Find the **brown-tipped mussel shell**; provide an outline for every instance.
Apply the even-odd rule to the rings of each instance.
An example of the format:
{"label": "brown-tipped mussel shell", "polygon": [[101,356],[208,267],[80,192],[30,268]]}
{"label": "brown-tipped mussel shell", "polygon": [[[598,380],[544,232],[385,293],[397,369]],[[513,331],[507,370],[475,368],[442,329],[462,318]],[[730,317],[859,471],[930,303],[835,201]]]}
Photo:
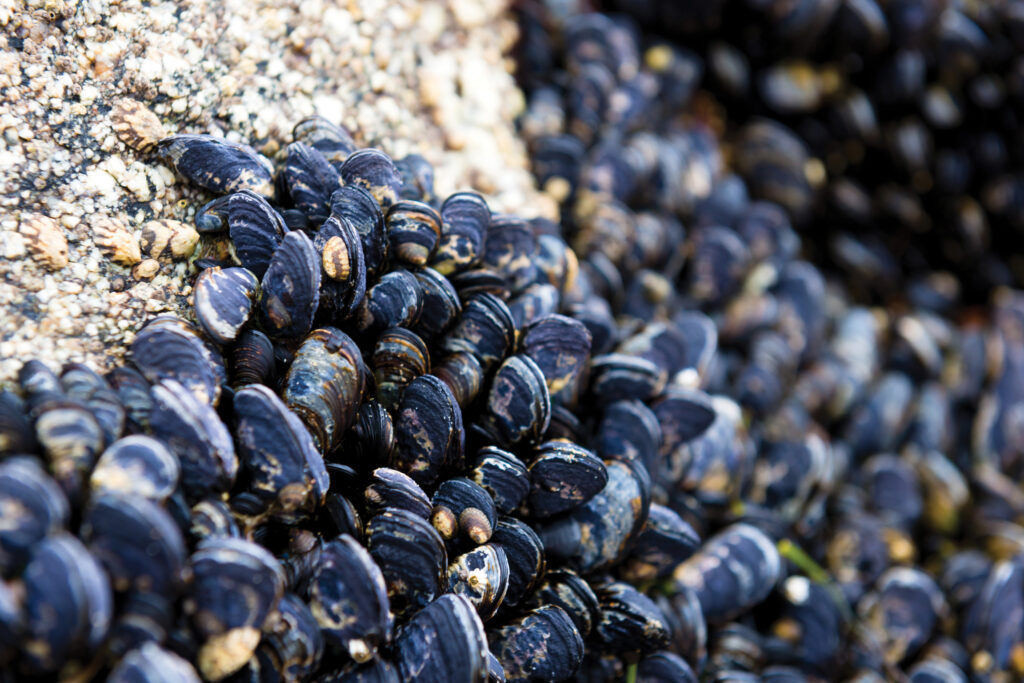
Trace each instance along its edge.
{"label": "brown-tipped mussel shell", "polygon": [[441,235],[442,220],[440,215],[433,207],[418,201],[403,200],[396,203],[389,208],[385,219],[393,258],[411,267],[421,267],[426,265],[432,257]]}
{"label": "brown-tipped mussel shell", "polygon": [[491,537],[496,523],[497,514],[493,500],[487,491],[471,480],[461,477],[457,477],[441,482],[432,498],[432,507],[431,522],[443,539],[450,540],[461,534],[476,544],[486,543]]}
{"label": "brown-tipped mussel shell", "polygon": [[273,342],[261,331],[249,328],[242,331],[228,352],[227,357],[232,388],[238,389],[250,384],[263,384],[272,385],[276,363]]}
{"label": "brown-tipped mussel shell", "polygon": [[215,267],[203,270],[197,278],[193,286],[194,308],[196,319],[203,331],[211,340],[222,345],[232,342],[249,319],[259,294],[259,281],[253,273],[243,268],[223,268]]}
{"label": "brown-tipped mussel shell", "polygon": [[381,206],[385,210],[397,201],[402,188],[402,178],[392,159],[378,149],[362,149],[349,155],[341,167],[340,174],[346,186],[356,186],[367,190]]}
{"label": "brown-tipped mussel shell", "polygon": [[222,195],[245,189],[251,190],[270,199],[274,199],[273,168],[270,162],[250,147],[208,135],[172,135],[157,142],[156,154],[164,161],[170,164],[179,175],[196,185],[213,193]]}
{"label": "brown-tipped mussel shell", "polygon": [[477,357],[467,352],[456,352],[447,356],[433,368],[433,374],[443,381],[450,389],[460,407],[464,409],[469,407],[474,401],[482,388],[485,378],[485,371]]}
{"label": "brown-tipped mussel shell", "polygon": [[319,292],[321,280],[321,260],[311,240],[302,231],[294,231],[287,234],[274,254],[262,279],[259,306],[259,324],[268,335],[275,339],[295,339],[303,337],[310,331],[319,302]]}
{"label": "brown-tipped mussel shell", "polygon": [[440,211],[442,222],[441,236],[430,265],[445,276],[469,269],[478,264],[484,255],[487,235],[491,221],[491,212],[486,202],[479,194],[472,192],[458,192],[449,196],[442,205]]}
{"label": "brown-tipped mussel shell", "polygon": [[359,349],[352,339],[336,328],[327,327],[313,330],[299,347],[285,377],[282,395],[285,403],[302,421],[308,429],[321,453],[330,453],[340,444],[343,436],[356,418],[356,411],[362,399],[366,372]]}

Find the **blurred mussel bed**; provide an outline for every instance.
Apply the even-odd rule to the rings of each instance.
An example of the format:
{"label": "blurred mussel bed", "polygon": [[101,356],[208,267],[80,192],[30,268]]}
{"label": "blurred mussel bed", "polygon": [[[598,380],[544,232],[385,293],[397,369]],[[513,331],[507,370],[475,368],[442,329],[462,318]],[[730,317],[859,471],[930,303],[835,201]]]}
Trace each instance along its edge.
{"label": "blurred mussel bed", "polygon": [[438,197],[428,161],[358,148],[349,132],[320,116],[303,120],[275,160],[220,136],[181,134],[161,139],[150,152],[212,198],[194,211],[200,243],[188,315],[159,315],[137,331],[127,364],[102,375],[79,363],[56,370],[26,358],[15,390],[0,392],[0,680],[289,682],[686,681],[1006,682],[1024,679],[1024,296],[1019,240],[1024,223],[1024,139],[1016,126],[1024,104],[1024,4],[935,0],[634,0],[601,6],[552,1],[515,3],[522,35],[514,57],[526,104],[518,126],[540,188],[560,206],[561,221],[497,213],[473,190]]}

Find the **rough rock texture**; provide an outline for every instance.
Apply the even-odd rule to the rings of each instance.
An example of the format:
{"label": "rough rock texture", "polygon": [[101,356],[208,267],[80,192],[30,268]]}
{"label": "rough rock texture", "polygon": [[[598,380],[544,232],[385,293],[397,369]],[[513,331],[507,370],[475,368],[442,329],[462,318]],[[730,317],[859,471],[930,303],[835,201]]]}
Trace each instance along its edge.
{"label": "rough rock texture", "polygon": [[[470,187],[487,194],[493,208],[527,215],[552,212],[551,201],[537,195],[511,121],[523,106],[507,54],[517,32],[505,0],[180,0],[173,2],[93,0],[0,0],[0,289],[0,384],[11,379],[24,359],[39,356],[55,368],[67,360],[85,361],[99,370],[121,355],[139,325],[158,311],[184,310],[190,290],[188,262],[179,249],[163,248],[173,232],[177,245],[189,245],[193,212],[210,197],[186,185],[145,150],[163,133],[206,132],[249,143],[272,158],[286,146],[294,123],[315,112],[348,127],[360,145],[378,147],[397,158],[417,151],[434,164],[439,194]],[[160,229],[160,248],[152,248],[154,228]]]}

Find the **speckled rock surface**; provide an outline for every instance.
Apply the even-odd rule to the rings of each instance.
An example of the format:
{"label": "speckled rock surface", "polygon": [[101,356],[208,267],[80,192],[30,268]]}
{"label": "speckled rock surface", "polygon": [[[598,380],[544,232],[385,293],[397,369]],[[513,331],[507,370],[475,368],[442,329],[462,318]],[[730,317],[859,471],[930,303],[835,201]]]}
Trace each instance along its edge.
{"label": "speckled rock surface", "polygon": [[173,2],[89,0],[0,0],[0,384],[10,380],[27,357],[39,357],[55,368],[72,359],[102,369],[121,356],[141,322],[164,310],[185,310],[189,293],[187,254],[194,239],[189,227],[196,208],[211,197],[186,185],[145,150],[162,133],[203,132],[247,142],[272,158],[288,143],[293,125],[314,112],[348,127],[359,145],[379,147],[396,158],[416,151],[434,163],[439,194],[471,187],[486,194],[493,208],[528,215],[551,212],[550,203],[537,195],[512,121],[523,105],[506,56],[517,31],[504,0],[267,0],[180,0]]}

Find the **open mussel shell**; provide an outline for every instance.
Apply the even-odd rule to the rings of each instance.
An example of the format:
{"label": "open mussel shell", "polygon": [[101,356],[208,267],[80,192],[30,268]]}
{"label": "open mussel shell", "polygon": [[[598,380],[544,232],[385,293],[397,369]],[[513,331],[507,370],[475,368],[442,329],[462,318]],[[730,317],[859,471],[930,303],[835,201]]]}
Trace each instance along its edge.
{"label": "open mussel shell", "polygon": [[360,663],[368,661],[390,637],[391,621],[385,580],[379,568],[365,548],[349,536],[343,535],[324,546],[317,570],[311,581],[309,589],[312,612],[324,633],[326,639],[342,648],[355,660]]}
{"label": "open mussel shell", "polygon": [[608,479],[608,474],[604,465],[594,453],[572,442],[561,440],[543,442],[535,449],[533,459],[528,469],[531,482],[531,489],[527,499],[527,505],[533,517],[548,518],[581,506],[604,489]]}
{"label": "open mussel shell", "polygon": [[299,347],[285,377],[282,397],[289,409],[302,420],[308,429],[321,453],[329,453],[337,446],[356,417],[356,411],[362,399],[365,380],[365,369],[359,349],[352,339],[336,328],[328,327],[313,330]]}
{"label": "open mussel shell", "polygon": [[397,653],[397,664],[402,680],[417,683],[485,683],[488,672],[488,645],[482,623],[470,601],[462,596],[446,594],[431,603],[417,614],[398,631],[393,645]]}
{"label": "open mussel shell", "polygon": [[370,148],[360,150],[349,155],[341,167],[340,174],[346,186],[358,186],[368,191],[380,205],[385,210],[397,201],[402,188],[402,178],[392,159],[380,150]]}
{"label": "open mussel shell", "polygon": [[348,131],[341,126],[335,124],[321,116],[315,115],[304,119],[295,125],[292,132],[292,136],[295,141],[303,143],[317,150],[338,169],[344,161],[357,147]]}
{"label": "open mussel shell", "polygon": [[484,255],[487,234],[491,220],[490,210],[485,200],[479,194],[472,192],[458,192],[449,196],[441,206],[440,214],[443,221],[441,235],[436,251],[430,265],[445,276],[473,268]]}
{"label": "open mussel shell", "polygon": [[461,477],[444,480],[438,487],[432,499],[431,523],[444,540],[450,540],[461,534],[466,536],[475,544],[485,543],[491,538],[496,520],[496,511],[493,500],[486,490],[471,480]]}
{"label": "open mussel shell", "polygon": [[163,649],[155,642],[145,642],[140,647],[125,654],[108,676],[107,681],[114,683],[200,683],[200,677],[190,663],[173,652]]}
{"label": "open mussel shell", "polygon": [[215,268],[204,269],[194,283],[194,310],[197,321],[208,337],[218,344],[231,343],[248,320],[258,296],[259,282],[254,274],[243,268]]}
{"label": "open mussel shell", "polygon": [[272,338],[294,339],[302,337],[310,331],[319,302],[319,292],[321,280],[321,261],[311,240],[301,231],[294,231],[287,234],[274,254],[261,283],[259,322],[264,331]]}
{"label": "open mussel shell", "polygon": [[251,190],[270,199],[274,199],[273,168],[269,161],[250,147],[208,135],[173,135],[162,139],[157,144],[156,153],[164,161],[171,165],[177,173],[190,182],[213,193],[221,195],[245,189]]}
{"label": "open mussel shell", "polygon": [[487,407],[477,424],[495,444],[503,448],[508,448],[521,442],[536,442],[546,431],[550,422],[551,404],[545,379],[541,370],[529,356],[515,355],[505,360],[497,370],[492,380],[487,400]]}
{"label": "open mussel shell", "polygon": [[395,425],[398,446],[395,456],[395,468],[406,473],[421,485],[429,486],[436,482],[444,468],[460,465],[464,457],[465,439],[461,410],[448,386],[434,375],[426,374],[415,378],[407,387],[398,408]]}
{"label": "open mussel shell", "polygon": [[426,519],[406,510],[395,508],[387,509],[371,518],[366,525],[367,548],[383,574],[392,610],[399,617],[409,616],[427,605],[443,592],[442,581],[447,569],[447,554],[443,540]]}
{"label": "open mussel shell", "polygon": [[333,192],[341,187],[341,179],[337,171],[319,150],[302,142],[297,141],[290,144],[287,149],[287,155],[282,171],[285,184],[289,195],[296,208],[303,212],[314,223],[322,222],[330,213],[330,202]]}
{"label": "open mussel shell", "polygon": [[584,643],[579,632],[571,619],[560,607],[553,605],[544,605],[522,615],[500,628],[487,633],[491,650],[501,663],[509,683],[543,680],[565,680],[577,671],[583,659]]}
{"label": "open mussel shell", "polygon": [[505,596],[508,587],[510,567],[509,562],[503,547],[488,543],[477,547],[453,559],[447,569],[447,587],[449,592],[467,598],[475,607],[482,621],[486,621],[495,615]]}
{"label": "open mussel shell", "polygon": [[227,491],[234,482],[238,469],[238,461],[230,434],[211,406],[200,402],[184,386],[172,380],[166,380],[152,386],[153,409],[149,420],[153,436],[162,441],[177,458],[181,468],[181,484],[186,495],[198,500],[210,493]]}
{"label": "open mussel shell", "polygon": [[332,214],[321,226],[314,239],[314,246],[320,256],[323,272],[320,304],[327,310],[347,318],[359,308],[365,295],[367,274],[362,244],[359,234],[348,220],[340,216]]}
{"label": "open mussel shell", "polygon": [[782,568],[780,555],[774,543],[762,531],[748,524],[739,523],[728,527],[706,541],[698,552],[677,567],[673,574],[674,580],[694,591],[709,622],[718,623],[724,622],[763,600],[780,578]]}
{"label": "open mussel shell", "polygon": [[80,534],[94,557],[99,560],[107,572],[116,591],[133,590],[142,593],[151,592],[170,597],[174,595],[182,580],[182,570],[187,556],[181,531],[169,513],[154,501],[117,492],[109,492],[93,497],[84,513]]}
{"label": "open mussel shell", "polygon": [[492,496],[497,511],[502,514],[511,514],[522,504],[530,490],[530,479],[526,465],[513,454],[493,446],[486,446],[478,452],[471,478]]}
{"label": "open mussel shell", "polygon": [[198,668],[205,680],[221,680],[242,668],[252,656],[259,643],[264,625],[277,606],[283,594],[285,579],[280,563],[262,547],[250,541],[232,538],[211,538],[200,543],[189,560],[190,578],[185,600],[185,611],[190,617],[201,643],[197,656]]}
{"label": "open mussel shell", "polygon": [[399,471],[384,467],[373,470],[371,481],[364,491],[364,496],[369,514],[373,516],[387,509],[402,509],[425,519],[430,519],[432,511],[432,503],[425,493],[413,479]]}
{"label": "open mussel shell", "polygon": [[4,523],[0,531],[0,574],[5,575],[18,572],[29,559],[34,547],[45,538],[64,527],[69,517],[68,501],[59,487],[46,473],[35,459],[23,456],[6,458],[0,465],[0,509],[4,510]]}
{"label": "open mussel shell", "polygon": [[396,203],[389,208],[386,217],[387,230],[393,256],[395,259],[413,267],[421,267],[426,265],[432,256],[440,239],[442,222],[440,214],[432,207],[421,202],[404,200]]}
{"label": "open mussel shell", "polygon": [[90,656],[93,649],[99,647],[107,633],[113,615],[113,601],[109,582],[103,569],[77,538],[65,533],[58,533],[41,540],[33,549],[31,558],[22,575],[25,593],[24,602],[26,635],[23,654],[25,667],[31,672],[55,674],[70,658]]}
{"label": "open mussel shell", "polygon": [[322,502],[330,484],[323,459],[304,424],[273,392],[261,385],[250,385],[238,391],[234,398],[235,432],[239,447],[239,458],[247,475],[248,489],[284,520],[292,519],[310,512]]}
{"label": "open mussel shell", "polygon": [[378,402],[391,412],[396,409],[405,386],[415,378],[430,371],[430,359],[426,344],[419,336],[407,329],[398,327],[385,330],[378,339],[372,357]]}
{"label": "open mussel shell", "polygon": [[131,344],[132,361],[150,383],[168,379],[178,382],[192,392],[199,401],[215,406],[218,402],[222,384],[226,378],[226,372],[220,355],[208,347],[195,328],[184,320],[169,315],[156,317],[140,330]]}

